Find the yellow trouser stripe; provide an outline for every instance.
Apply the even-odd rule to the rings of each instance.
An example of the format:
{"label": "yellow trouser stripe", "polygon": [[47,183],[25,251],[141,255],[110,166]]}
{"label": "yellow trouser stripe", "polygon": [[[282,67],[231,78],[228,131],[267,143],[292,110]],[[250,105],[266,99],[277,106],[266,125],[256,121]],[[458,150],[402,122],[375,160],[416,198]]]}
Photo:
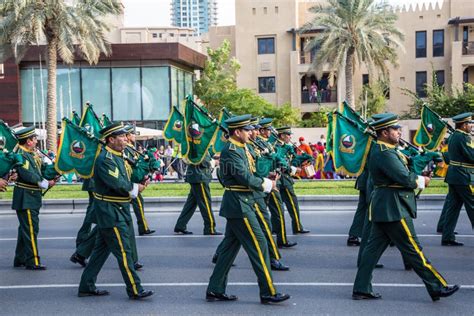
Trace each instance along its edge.
{"label": "yellow trouser stripe", "polygon": [[38,266],[39,264],[39,260],[37,252],[37,249],[35,241],[34,231],[31,214],[30,210],[28,208],[27,213],[28,220],[30,236],[34,258],[35,265]]}
{"label": "yellow trouser stripe", "polygon": [[301,230],[300,226],[300,222],[295,205],[293,201],[292,196],[287,188],[284,190],[286,190],[288,197],[290,200],[294,214],[296,221],[298,231],[300,231]]}
{"label": "yellow trouser stripe", "polygon": [[372,221],[372,205],[370,202],[369,207],[369,219],[368,217],[369,221]]}
{"label": "yellow trouser stripe", "polygon": [[140,197],[136,197],[139,208],[142,219],[144,226],[145,231],[149,230],[148,229],[148,227],[147,222],[145,218],[144,211],[141,201]]}
{"label": "yellow trouser stripe", "polygon": [[210,222],[210,227],[211,233],[214,233],[214,222],[213,218],[209,204],[206,194],[205,190],[204,185],[205,184],[201,183],[201,187],[202,193],[206,207],[208,215]]}
{"label": "yellow trouser stripe", "polygon": [[123,264],[128,276],[132,286],[133,292],[136,296],[138,293],[135,282],[131,273],[130,269],[129,269],[126,255],[121,238],[119,230],[118,231],[117,227],[114,227],[114,231],[116,235],[121,251],[122,255]]}
{"label": "yellow trouser stripe", "polygon": [[251,236],[258,253],[259,258],[269,287],[272,296],[276,294],[271,277],[266,264],[261,250],[257,239],[247,218],[244,218],[244,221]]}
{"label": "yellow trouser stripe", "polygon": [[406,223],[405,219],[401,219],[401,222],[404,229],[408,236],[410,242],[422,260],[424,266],[430,270],[441,283],[443,286],[447,286],[447,282],[446,281],[437,271],[432,265],[428,263],[424,256],[424,255],[416,243]]}
{"label": "yellow trouser stripe", "polygon": [[273,238],[272,234],[269,228],[267,223],[264,218],[262,213],[259,208],[258,204],[255,204],[256,212],[263,224],[268,237],[268,240],[272,248],[276,258],[278,260],[281,258],[278,251],[274,241]]}
{"label": "yellow trouser stripe", "polygon": [[285,244],[287,243],[286,239],[285,228],[285,224],[283,214],[279,203],[274,192],[271,193],[271,194],[274,200],[276,206],[278,210],[280,219],[280,226],[281,230],[282,238],[283,243]]}

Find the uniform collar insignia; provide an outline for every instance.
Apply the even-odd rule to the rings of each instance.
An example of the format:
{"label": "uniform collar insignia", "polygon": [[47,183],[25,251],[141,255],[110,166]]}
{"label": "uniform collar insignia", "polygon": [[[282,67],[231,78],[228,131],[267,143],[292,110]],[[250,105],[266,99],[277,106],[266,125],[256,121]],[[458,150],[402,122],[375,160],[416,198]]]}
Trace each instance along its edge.
{"label": "uniform collar insignia", "polygon": [[230,136],[229,140],[231,143],[238,147],[244,148],[245,146],[246,145],[238,141],[231,137]]}
{"label": "uniform collar insignia", "polygon": [[389,148],[394,149],[396,148],[396,145],[393,145],[379,140],[378,139],[377,144],[384,145]]}
{"label": "uniform collar insignia", "polygon": [[117,156],[122,157],[122,153],[118,151],[114,150],[107,146],[104,148],[109,152]]}
{"label": "uniform collar insignia", "polygon": [[24,151],[30,153],[34,153],[34,150],[31,150],[21,145],[18,146]]}

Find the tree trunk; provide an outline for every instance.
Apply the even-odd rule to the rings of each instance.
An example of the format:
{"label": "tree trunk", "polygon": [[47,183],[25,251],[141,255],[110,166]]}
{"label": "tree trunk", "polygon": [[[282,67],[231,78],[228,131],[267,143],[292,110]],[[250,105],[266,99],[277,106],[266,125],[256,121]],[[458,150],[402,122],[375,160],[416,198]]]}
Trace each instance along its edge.
{"label": "tree trunk", "polygon": [[52,37],[48,44],[47,49],[47,60],[48,74],[47,97],[47,118],[46,127],[47,137],[46,146],[48,150],[51,150],[56,153],[57,147],[57,102],[56,87],[57,53],[57,49],[58,41],[56,37]]}
{"label": "tree trunk", "polygon": [[355,50],[351,47],[348,51],[346,56],[345,73],[346,96],[346,100],[351,107],[355,109],[354,97],[353,84],[353,78],[354,58],[354,54]]}

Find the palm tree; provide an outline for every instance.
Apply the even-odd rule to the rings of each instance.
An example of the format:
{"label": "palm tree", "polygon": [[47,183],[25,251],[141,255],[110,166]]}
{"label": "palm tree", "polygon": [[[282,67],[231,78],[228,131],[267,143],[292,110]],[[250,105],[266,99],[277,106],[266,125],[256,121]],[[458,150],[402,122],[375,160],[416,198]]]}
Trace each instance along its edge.
{"label": "palm tree", "polygon": [[321,67],[326,63],[330,64],[331,72],[330,78],[333,78],[336,71],[341,70],[343,65],[345,68],[346,100],[354,108],[353,72],[357,65],[366,64],[370,75],[376,69],[383,79],[388,75],[388,62],[397,67],[397,48],[403,48],[402,43],[404,36],[395,26],[397,16],[387,2],[376,0],[326,0],[326,4],[319,4],[308,9],[315,17],[302,28],[302,33],[314,30],[322,30],[306,45],[305,50],[318,49],[313,60],[313,68],[317,73],[321,73]]}
{"label": "palm tree", "polygon": [[56,151],[57,141],[56,90],[56,74],[58,54],[65,64],[73,64],[76,51],[81,54],[84,59],[91,64],[97,64],[100,54],[110,55],[111,51],[110,45],[106,39],[106,34],[109,29],[108,23],[103,19],[108,15],[117,15],[121,13],[123,8],[120,0],[83,0],[79,1],[51,0],[0,0],[0,63],[13,55],[18,64],[30,46],[46,42],[47,50],[47,55],[46,59],[48,72],[47,97],[47,148]]}

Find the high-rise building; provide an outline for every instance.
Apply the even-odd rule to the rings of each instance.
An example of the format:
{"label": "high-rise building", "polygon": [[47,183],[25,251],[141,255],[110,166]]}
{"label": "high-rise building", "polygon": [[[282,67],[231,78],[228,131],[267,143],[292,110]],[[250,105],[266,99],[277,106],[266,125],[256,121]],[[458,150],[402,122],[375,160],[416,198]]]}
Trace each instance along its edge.
{"label": "high-rise building", "polygon": [[171,0],[171,21],[173,26],[191,28],[195,29],[195,34],[200,35],[208,32],[210,26],[214,26],[217,25],[217,0]]}

